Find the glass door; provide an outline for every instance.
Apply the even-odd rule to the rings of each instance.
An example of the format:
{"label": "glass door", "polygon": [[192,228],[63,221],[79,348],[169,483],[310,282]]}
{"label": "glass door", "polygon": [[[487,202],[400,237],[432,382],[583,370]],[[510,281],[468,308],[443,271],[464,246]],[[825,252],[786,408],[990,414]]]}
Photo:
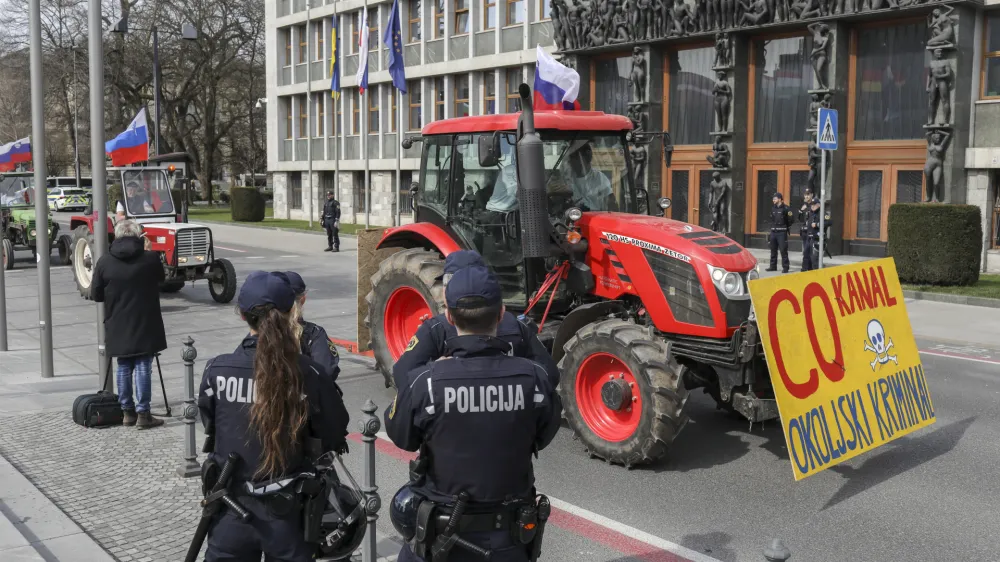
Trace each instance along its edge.
{"label": "glass door", "polygon": [[672,219],[702,226],[706,228],[710,228],[712,216],[709,207],[711,196],[712,168],[707,165],[684,165],[670,167],[670,191],[671,205],[668,214]]}
{"label": "glass door", "polygon": [[[751,166],[751,191],[753,199],[753,224],[755,228],[755,232],[764,234],[769,232],[771,227],[771,220],[772,198],[775,193],[781,193],[785,203],[793,212],[793,216],[797,221],[799,208],[803,205],[805,191],[809,188],[809,167],[805,165],[792,165],[763,164]],[[797,225],[793,225],[789,235],[798,236],[798,231]]]}
{"label": "glass door", "polygon": [[855,170],[856,197],[853,202],[854,238],[885,241],[887,237],[887,222],[888,208],[894,203],[915,203],[922,200],[924,185],[923,169],[917,165],[868,165],[858,166]]}

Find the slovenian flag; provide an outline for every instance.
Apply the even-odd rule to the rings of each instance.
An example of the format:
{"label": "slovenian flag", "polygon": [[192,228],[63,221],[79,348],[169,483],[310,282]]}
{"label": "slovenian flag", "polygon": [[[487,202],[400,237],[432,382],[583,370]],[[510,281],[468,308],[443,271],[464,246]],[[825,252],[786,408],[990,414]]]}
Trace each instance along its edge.
{"label": "slovenian flag", "polygon": [[361,32],[359,35],[359,65],[356,77],[358,82],[360,94],[363,95],[368,85],[368,70],[369,48],[369,27],[367,10],[362,10],[361,23]]}
{"label": "slovenian flag", "polygon": [[533,109],[538,110],[580,110],[580,105],[577,100],[581,82],[579,74],[574,70],[556,61],[538,45],[537,50],[537,58],[534,82]]}
{"label": "slovenian flag", "polygon": [[126,130],[112,140],[105,143],[105,150],[111,157],[113,166],[122,166],[148,160],[149,147],[145,107],[138,114],[132,121]]}
{"label": "slovenian flag", "polygon": [[30,138],[23,138],[0,146],[0,172],[14,171],[19,163],[31,162],[31,149]]}

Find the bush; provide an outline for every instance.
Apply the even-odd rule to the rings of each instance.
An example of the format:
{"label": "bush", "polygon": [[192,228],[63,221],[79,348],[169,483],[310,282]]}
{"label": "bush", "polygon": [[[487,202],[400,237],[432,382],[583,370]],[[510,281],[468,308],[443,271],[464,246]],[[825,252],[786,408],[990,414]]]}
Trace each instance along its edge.
{"label": "bush", "polygon": [[887,255],[894,258],[900,281],[904,283],[923,285],[973,285],[978,281],[981,265],[983,237],[980,207],[969,205],[913,203],[891,205],[888,215],[888,230]]}
{"label": "bush", "polygon": [[108,182],[107,187],[107,197],[108,211],[111,213],[115,213],[118,202],[123,200],[123,193],[121,184],[117,182]]}
{"label": "bush", "polygon": [[237,187],[232,189],[230,194],[232,199],[231,208],[231,216],[233,221],[244,222],[260,222],[264,220],[265,214],[265,204],[264,199],[256,188]]}
{"label": "bush", "polygon": [[174,207],[176,213],[181,213],[184,196],[182,189],[171,189],[171,193]]}

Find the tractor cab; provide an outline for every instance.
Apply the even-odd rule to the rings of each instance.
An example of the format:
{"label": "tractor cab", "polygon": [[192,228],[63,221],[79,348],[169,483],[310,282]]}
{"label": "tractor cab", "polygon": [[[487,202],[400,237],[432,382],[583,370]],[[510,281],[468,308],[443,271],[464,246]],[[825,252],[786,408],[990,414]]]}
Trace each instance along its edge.
{"label": "tractor cab", "polygon": [[122,196],[121,209],[125,216],[141,223],[166,222],[172,222],[176,220],[177,211],[174,206],[166,169],[158,168],[130,168],[122,169],[117,183],[120,187]]}

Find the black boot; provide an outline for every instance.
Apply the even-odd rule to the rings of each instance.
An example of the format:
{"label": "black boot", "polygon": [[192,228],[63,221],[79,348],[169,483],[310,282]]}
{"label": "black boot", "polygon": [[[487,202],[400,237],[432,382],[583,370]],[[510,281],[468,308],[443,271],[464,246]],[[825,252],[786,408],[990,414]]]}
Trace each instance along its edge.
{"label": "black boot", "polygon": [[333,246],[329,246],[323,251],[329,252],[334,251],[332,247]]}

